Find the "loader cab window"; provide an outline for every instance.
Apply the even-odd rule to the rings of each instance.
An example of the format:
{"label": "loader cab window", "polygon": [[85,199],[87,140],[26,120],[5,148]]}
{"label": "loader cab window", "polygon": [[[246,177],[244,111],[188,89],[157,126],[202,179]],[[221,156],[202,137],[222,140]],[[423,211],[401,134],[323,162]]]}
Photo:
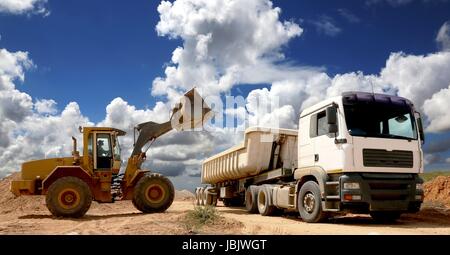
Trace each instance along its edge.
{"label": "loader cab window", "polygon": [[97,146],[97,169],[109,169],[111,168],[112,160],[112,149],[110,141],[110,134],[97,134],[96,144]]}
{"label": "loader cab window", "polygon": [[92,134],[89,134],[88,139],[88,152],[89,156],[93,157],[93,138]]}
{"label": "loader cab window", "polygon": [[117,137],[118,136],[116,136],[113,142],[113,146],[114,160],[121,160],[120,154],[121,156],[121,151],[119,141]]}

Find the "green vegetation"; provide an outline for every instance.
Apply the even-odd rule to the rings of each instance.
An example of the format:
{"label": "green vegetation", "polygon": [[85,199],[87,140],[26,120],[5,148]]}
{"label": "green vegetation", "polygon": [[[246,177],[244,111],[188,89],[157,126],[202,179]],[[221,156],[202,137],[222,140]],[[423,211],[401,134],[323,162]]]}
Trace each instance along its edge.
{"label": "green vegetation", "polygon": [[450,171],[446,170],[448,171],[437,171],[427,172],[420,175],[424,180],[425,182],[430,181],[437,177],[438,176],[450,176]]}
{"label": "green vegetation", "polygon": [[183,222],[184,227],[185,227],[188,232],[196,232],[204,226],[206,225],[213,224],[218,218],[219,220],[219,213],[215,207],[213,206],[195,206],[193,210],[188,211]]}

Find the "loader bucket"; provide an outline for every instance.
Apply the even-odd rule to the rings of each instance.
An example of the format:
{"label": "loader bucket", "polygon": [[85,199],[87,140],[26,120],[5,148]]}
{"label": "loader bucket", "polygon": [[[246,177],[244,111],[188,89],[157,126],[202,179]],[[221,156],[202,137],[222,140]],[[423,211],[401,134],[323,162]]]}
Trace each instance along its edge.
{"label": "loader bucket", "polygon": [[189,91],[185,93],[181,99],[179,104],[173,109],[173,116],[171,121],[172,127],[178,131],[199,128],[203,126],[205,122],[209,120],[213,116],[213,112],[203,99],[194,88]]}

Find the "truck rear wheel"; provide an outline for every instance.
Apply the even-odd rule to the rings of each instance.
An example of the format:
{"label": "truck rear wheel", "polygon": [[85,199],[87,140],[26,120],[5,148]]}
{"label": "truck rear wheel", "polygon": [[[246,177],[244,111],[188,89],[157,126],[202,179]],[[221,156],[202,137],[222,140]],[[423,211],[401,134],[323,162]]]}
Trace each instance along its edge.
{"label": "truck rear wheel", "polygon": [[205,205],[214,206],[216,206],[217,202],[217,196],[215,195],[206,193],[206,192],[205,190],[206,196]]}
{"label": "truck rear wheel", "polygon": [[151,173],[153,174],[144,175],[137,183],[134,189],[133,200],[133,205],[139,210],[144,213],[163,212],[169,208],[172,203],[174,199],[174,188],[172,183],[168,178],[156,173]]}
{"label": "truck rear wheel", "polygon": [[69,176],[60,178],[50,185],[46,197],[46,205],[49,210],[54,216],[61,217],[67,217],[78,218],[84,216],[89,209],[92,201],[92,194],[89,186],[82,180],[76,177]]}
{"label": "truck rear wheel", "polygon": [[200,200],[200,205],[203,206],[205,205],[205,190],[204,188],[200,188],[199,194]]}
{"label": "truck rear wheel", "polygon": [[259,213],[264,216],[269,216],[273,215],[276,209],[276,207],[272,205],[270,205],[270,195],[267,188],[261,188],[258,193],[257,201],[257,205]]}
{"label": "truck rear wheel", "polygon": [[306,222],[311,223],[315,223],[322,222],[327,219],[327,215],[324,211],[323,213],[321,195],[319,185],[313,181],[309,181],[301,186],[298,196],[298,208],[301,218]]}
{"label": "truck rear wheel", "polygon": [[196,188],[195,193],[195,203],[198,207],[200,204],[200,198],[199,194],[200,188]]}
{"label": "truck rear wheel", "polygon": [[258,205],[257,200],[258,194],[258,190],[257,186],[249,186],[246,191],[245,196],[245,204],[246,210],[250,213],[257,213],[258,211]]}
{"label": "truck rear wheel", "polygon": [[372,211],[374,212],[370,212],[371,217],[377,222],[380,223],[393,223],[400,217],[401,213],[396,211]]}

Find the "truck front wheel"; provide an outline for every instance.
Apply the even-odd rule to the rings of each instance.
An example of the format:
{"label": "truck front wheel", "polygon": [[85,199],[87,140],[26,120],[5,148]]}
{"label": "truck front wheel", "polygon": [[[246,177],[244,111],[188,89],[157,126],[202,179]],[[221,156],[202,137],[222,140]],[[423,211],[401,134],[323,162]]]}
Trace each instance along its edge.
{"label": "truck front wheel", "polygon": [[60,178],[50,185],[46,197],[46,205],[49,210],[54,216],[61,217],[67,217],[78,218],[84,216],[89,209],[92,201],[92,194],[89,186],[82,180],[76,177],[69,176]]}
{"label": "truck front wheel", "polygon": [[323,222],[327,217],[327,213],[323,212],[319,185],[313,181],[309,181],[301,186],[298,196],[298,207],[301,218],[306,222],[311,223]]}
{"label": "truck front wheel", "polygon": [[371,217],[377,222],[380,223],[393,223],[400,217],[401,213],[396,211],[372,211],[374,212],[370,212]]}
{"label": "truck front wheel", "polygon": [[148,175],[144,175],[137,183],[134,189],[133,200],[133,204],[136,208],[142,212],[146,213],[163,212],[169,208],[172,203],[174,199],[174,188],[172,183],[168,178],[156,173],[153,173]]}

